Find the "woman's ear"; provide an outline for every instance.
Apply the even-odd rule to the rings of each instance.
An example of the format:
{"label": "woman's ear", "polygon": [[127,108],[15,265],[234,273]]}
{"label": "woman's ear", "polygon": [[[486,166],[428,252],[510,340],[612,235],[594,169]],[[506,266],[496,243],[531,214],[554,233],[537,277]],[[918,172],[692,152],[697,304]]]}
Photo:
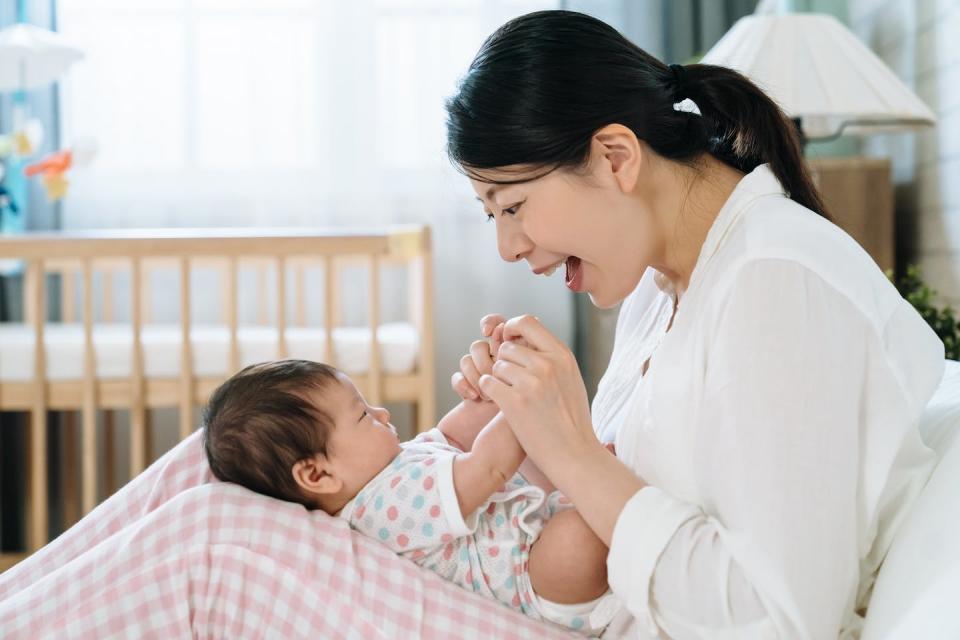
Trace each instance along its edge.
{"label": "woman's ear", "polygon": [[609,124],[597,131],[593,136],[592,153],[605,159],[616,182],[623,193],[631,193],[636,185],[639,175],[640,168],[644,159],[642,146],[633,131],[624,125],[616,124]]}
{"label": "woman's ear", "polygon": [[341,490],[343,486],[342,480],[331,473],[330,462],[319,453],[311,457],[297,462],[293,465],[292,472],[295,480],[302,489],[310,494],[317,495],[335,494]]}

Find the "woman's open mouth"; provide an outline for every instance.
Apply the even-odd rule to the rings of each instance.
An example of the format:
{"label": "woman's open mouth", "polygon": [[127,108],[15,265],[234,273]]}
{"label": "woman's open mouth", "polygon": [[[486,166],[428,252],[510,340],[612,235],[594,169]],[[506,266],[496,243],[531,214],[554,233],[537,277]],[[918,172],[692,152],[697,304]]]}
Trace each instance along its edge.
{"label": "woman's open mouth", "polygon": [[573,256],[569,256],[565,262],[566,268],[566,274],[565,283],[568,288],[575,292],[580,292],[582,289],[583,272],[580,258]]}

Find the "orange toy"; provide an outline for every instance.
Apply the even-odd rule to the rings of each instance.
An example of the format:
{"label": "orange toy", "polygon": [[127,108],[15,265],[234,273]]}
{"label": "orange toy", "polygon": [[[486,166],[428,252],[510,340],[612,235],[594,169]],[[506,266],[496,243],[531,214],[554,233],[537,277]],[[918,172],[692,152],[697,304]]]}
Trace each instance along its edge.
{"label": "orange toy", "polygon": [[71,150],[63,150],[49,155],[41,160],[25,167],[24,172],[26,176],[31,177],[41,173],[47,176],[61,175],[71,167],[73,162],[73,154]]}

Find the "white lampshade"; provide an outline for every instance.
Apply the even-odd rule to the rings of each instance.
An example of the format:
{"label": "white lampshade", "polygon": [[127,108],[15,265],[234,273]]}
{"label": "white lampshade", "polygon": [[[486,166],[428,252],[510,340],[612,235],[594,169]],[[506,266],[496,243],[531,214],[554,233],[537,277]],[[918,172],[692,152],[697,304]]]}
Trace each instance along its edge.
{"label": "white lampshade", "polygon": [[742,73],[765,90],[791,118],[800,118],[807,138],[825,137],[837,133],[842,123],[855,124],[847,132],[871,133],[935,124],[935,114],[866,46],[833,16],[807,13],[779,15],[755,15],[741,18],[702,59],[703,63],[729,67]]}
{"label": "white lampshade", "polygon": [[0,90],[27,90],[41,88],[55,82],[67,69],[73,63],[83,58],[83,54],[81,50],[65,41],[62,35],[30,24],[17,24],[0,30]]}

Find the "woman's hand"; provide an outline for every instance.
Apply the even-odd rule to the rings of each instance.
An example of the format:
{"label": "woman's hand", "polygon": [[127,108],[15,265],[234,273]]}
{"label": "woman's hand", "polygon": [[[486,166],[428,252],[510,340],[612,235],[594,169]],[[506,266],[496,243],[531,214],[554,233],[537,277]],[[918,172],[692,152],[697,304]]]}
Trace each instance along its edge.
{"label": "woman's hand", "polygon": [[481,375],[479,386],[500,408],[527,454],[557,487],[573,501],[584,520],[605,544],[610,545],[615,524],[625,504],[645,483],[598,441],[593,431],[586,391],[574,355],[533,316],[522,316],[508,320],[503,329],[503,341],[490,375]]}
{"label": "woman's hand", "polygon": [[525,315],[508,320],[503,327],[502,343],[490,373],[480,374],[479,389],[500,407],[525,450],[552,479],[561,466],[577,459],[583,451],[601,446],[593,431],[586,390],[575,359],[571,351],[533,316]]}
{"label": "woman's hand", "polygon": [[505,318],[499,314],[490,314],[481,318],[481,334],[492,339],[474,341],[470,346],[469,353],[463,356],[460,361],[460,370],[452,375],[451,384],[455,392],[464,400],[489,400],[480,389],[479,382],[481,375],[490,375],[496,354],[502,341],[502,327],[499,333],[495,331],[499,325],[503,325]]}

